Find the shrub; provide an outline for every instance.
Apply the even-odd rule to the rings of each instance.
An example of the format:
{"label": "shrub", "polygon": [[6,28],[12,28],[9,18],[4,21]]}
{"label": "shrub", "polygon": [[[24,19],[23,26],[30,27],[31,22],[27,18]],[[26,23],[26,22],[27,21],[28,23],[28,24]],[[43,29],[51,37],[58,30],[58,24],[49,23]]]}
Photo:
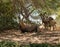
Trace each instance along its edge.
{"label": "shrub", "polygon": [[0,42],[0,47],[19,47],[21,45],[18,45],[18,43],[10,41],[4,41]]}
{"label": "shrub", "polygon": [[50,44],[48,43],[36,44],[22,44],[21,46],[21,44],[17,42],[13,42],[9,40],[5,41],[7,40],[3,41],[0,42],[0,47],[60,47],[60,43],[55,45]]}
{"label": "shrub", "polygon": [[15,28],[14,29],[18,28],[18,23],[13,20],[13,17],[4,16],[0,16],[0,30],[9,29]]}

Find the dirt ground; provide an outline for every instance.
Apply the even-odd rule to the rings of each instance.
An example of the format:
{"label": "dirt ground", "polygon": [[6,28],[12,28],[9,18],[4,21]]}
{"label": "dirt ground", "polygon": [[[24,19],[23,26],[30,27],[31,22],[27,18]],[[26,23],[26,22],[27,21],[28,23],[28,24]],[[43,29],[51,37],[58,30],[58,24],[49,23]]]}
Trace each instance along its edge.
{"label": "dirt ground", "polygon": [[30,33],[21,33],[21,31],[20,30],[16,30],[12,29],[13,30],[2,31],[0,34],[0,41],[3,40],[9,40],[16,41],[20,43],[26,43],[24,44],[29,43],[60,43],[60,27],[59,27],[54,31],[46,31],[44,30],[40,32],[34,33],[36,32]]}

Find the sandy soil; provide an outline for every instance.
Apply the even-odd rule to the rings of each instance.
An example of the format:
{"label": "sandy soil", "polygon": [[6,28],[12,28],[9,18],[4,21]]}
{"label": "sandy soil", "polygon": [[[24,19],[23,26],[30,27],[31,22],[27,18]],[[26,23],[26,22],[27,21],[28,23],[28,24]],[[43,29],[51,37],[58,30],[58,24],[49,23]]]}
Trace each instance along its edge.
{"label": "sandy soil", "polygon": [[21,33],[21,31],[20,30],[16,30],[12,29],[13,30],[2,31],[0,34],[0,41],[3,40],[9,40],[16,41],[20,43],[26,43],[24,44],[29,43],[46,43],[44,42],[49,43],[60,43],[60,27],[58,28],[56,29],[58,30],[52,31],[45,31],[45,30],[40,32],[34,33],[36,32],[30,33]]}

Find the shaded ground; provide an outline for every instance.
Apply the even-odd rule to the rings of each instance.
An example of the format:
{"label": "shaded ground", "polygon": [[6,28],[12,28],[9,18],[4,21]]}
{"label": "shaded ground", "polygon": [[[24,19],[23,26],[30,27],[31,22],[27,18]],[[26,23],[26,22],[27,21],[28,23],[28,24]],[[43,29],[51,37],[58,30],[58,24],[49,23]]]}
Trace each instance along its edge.
{"label": "shaded ground", "polygon": [[0,34],[0,40],[8,40],[17,41],[21,43],[26,43],[24,44],[29,43],[46,43],[44,42],[51,43],[60,43],[60,26],[59,29],[58,27],[56,31],[45,31],[45,30],[40,32],[34,33],[36,32],[30,33],[21,33],[21,31],[19,30],[13,30],[15,29],[4,31],[1,33]]}

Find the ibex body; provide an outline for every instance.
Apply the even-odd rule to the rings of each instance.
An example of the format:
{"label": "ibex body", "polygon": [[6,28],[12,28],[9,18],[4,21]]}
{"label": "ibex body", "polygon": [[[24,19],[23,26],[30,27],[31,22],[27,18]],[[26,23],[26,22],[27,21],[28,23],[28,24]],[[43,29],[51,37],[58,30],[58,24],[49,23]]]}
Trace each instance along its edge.
{"label": "ibex body", "polygon": [[33,32],[33,31],[37,32],[37,30],[38,26],[36,25],[30,25],[32,26],[26,25],[22,22],[20,22],[20,28],[23,33],[26,32]]}
{"label": "ibex body", "polygon": [[41,14],[40,17],[41,15],[42,23],[44,23],[45,29],[48,29],[50,26],[50,31],[53,26],[53,31],[56,27],[56,21],[51,17],[46,16],[45,14]]}

